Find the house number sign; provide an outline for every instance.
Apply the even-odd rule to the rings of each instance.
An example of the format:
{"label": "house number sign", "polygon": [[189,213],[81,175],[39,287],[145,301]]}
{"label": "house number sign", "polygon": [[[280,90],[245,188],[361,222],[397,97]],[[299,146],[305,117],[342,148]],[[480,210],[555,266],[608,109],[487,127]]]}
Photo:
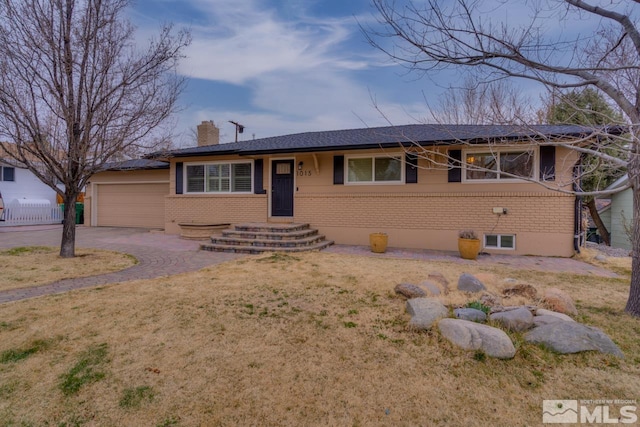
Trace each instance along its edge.
{"label": "house number sign", "polygon": [[310,170],[301,170],[297,171],[297,176],[312,176],[312,171]]}

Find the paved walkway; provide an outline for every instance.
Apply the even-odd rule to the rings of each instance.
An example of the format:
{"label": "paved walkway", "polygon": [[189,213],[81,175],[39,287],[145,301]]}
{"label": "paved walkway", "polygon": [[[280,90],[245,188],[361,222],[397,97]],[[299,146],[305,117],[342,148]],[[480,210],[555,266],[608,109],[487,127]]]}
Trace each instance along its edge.
{"label": "paved walkway", "polygon": [[[63,280],[51,284],[19,289],[0,291],[0,304],[44,295],[61,293],[71,290],[133,280],[154,278],[198,270],[202,268],[246,256],[227,253],[216,253],[199,251],[200,242],[181,239],[177,236],[151,232],[145,229],[99,227],[81,227],[76,229],[76,248],[97,248],[127,253],[137,258],[138,264],[121,271],[90,277]],[[60,246],[62,229],[61,225],[49,226],[17,227],[0,227],[0,249],[22,246],[40,245],[49,246]]]}
{"label": "paved walkway", "polygon": [[[100,227],[101,228],[79,226],[76,232],[76,248],[86,247],[118,251],[130,254],[137,258],[138,264],[122,271],[83,278],[63,280],[51,284],[14,290],[0,291],[0,304],[45,295],[61,293],[72,290],[139,279],[149,279],[198,270],[213,265],[247,256],[236,254],[199,251],[200,242],[180,239],[177,235],[166,235],[161,232],[150,232],[146,229]],[[613,272],[573,259],[502,255],[481,255],[476,262],[461,259],[457,253],[425,250],[412,250],[389,248],[385,254],[374,254],[365,246],[334,245],[324,251],[331,253],[361,255],[365,256],[453,262],[472,265],[498,265],[543,271],[565,272],[606,277],[617,277]],[[62,225],[18,227],[0,227],[0,250],[21,246],[43,245],[48,246],[60,246]]]}

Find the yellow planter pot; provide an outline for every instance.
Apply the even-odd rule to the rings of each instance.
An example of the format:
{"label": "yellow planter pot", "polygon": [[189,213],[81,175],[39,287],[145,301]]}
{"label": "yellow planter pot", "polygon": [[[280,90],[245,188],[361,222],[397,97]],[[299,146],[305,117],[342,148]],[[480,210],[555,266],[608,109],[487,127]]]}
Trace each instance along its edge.
{"label": "yellow planter pot", "polygon": [[371,251],[375,253],[383,253],[386,251],[388,240],[388,236],[383,233],[370,233],[370,243]]}
{"label": "yellow planter pot", "polygon": [[463,259],[476,260],[479,253],[480,249],[480,239],[468,239],[458,238],[458,247],[460,255]]}

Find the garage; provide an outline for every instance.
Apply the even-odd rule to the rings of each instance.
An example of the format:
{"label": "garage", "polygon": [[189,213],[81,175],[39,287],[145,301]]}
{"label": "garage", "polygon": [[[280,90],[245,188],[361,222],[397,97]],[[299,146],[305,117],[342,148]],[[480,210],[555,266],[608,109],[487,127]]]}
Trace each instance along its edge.
{"label": "garage", "polygon": [[154,183],[132,184],[100,184],[95,186],[96,193],[97,221],[97,226],[137,227],[156,228],[164,228],[164,197],[169,194],[169,183]]}

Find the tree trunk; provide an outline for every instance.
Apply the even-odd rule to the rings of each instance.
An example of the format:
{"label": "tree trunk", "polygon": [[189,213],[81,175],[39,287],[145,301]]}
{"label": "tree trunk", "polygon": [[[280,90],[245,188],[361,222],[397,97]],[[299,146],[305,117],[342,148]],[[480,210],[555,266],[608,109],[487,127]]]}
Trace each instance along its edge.
{"label": "tree trunk", "polygon": [[597,210],[595,199],[596,198],[590,197],[588,202],[586,204],[589,210],[591,216],[593,220],[604,243],[608,246],[610,246],[610,234],[603,222]]}
{"label": "tree trunk", "polygon": [[640,317],[640,185],[640,177],[633,168],[629,168],[629,177],[633,192],[633,235],[631,236],[632,254],[632,269],[629,296],[625,309],[626,312],[635,317]]}
{"label": "tree trunk", "polygon": [[65,194],[64,201],[64,212],[63,229],[60,250],[60,256],[63,258],[70,258],[75,257],[75,245],[76,223],[76,205],[77,195],[73,195]]}

